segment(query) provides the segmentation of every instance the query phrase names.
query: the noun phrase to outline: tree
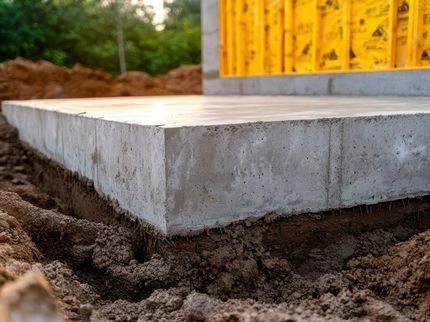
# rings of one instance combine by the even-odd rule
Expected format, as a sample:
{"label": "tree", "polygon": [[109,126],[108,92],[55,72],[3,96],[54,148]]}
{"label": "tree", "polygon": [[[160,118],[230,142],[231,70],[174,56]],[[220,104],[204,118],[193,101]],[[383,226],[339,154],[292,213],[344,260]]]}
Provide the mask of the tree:
{"label": "tree", "polygon": [[154,75],[165,72],[182,64],[200,63],[200,46],[199,1],[191,0],[176,0],[167,7],[168,14],[164,30],[158,31],[153,24],[153,14],[141,1],[117,0],[0,0],[0,61],[12,59],[18,56],[33,60],[46,59],[56,64],[70,67],[77,62],[92,68],[101,68],[115,74],[129,69],[146,71]]}
{"label": "tree", "polygon": [[167,17],[165,23],[166,29],[181,29],[185,20],[191,27],[200,27],[201,20],[200,17],[200,0],[183,0],[167,1],[165,0],[164,3],[167,13]]}

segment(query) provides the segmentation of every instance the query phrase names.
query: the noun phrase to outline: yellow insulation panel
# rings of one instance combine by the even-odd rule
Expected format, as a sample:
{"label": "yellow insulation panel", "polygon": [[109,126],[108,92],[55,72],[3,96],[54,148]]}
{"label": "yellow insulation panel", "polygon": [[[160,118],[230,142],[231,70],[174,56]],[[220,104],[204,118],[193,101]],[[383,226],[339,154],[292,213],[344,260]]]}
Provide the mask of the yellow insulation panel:
{"label": "yellow insulation panel", "polygon": [[261,1],[255,0],[244,0],[242,1],[238,1],[239,19],[239,25],[240,31],[237,37],[241,37],[235,41],[239,41],[243,43],[242,50],[243,59],[241,69],[242,73],[247,74],[257,74],[262,73],[263,69],[262,42],[262,33],[260,32],[263,27],[263,22],[262,17],[263,13],[261,9],[264,8],[260,5]]}
{"label": "yellow insulation panel", "polygon": [[[236,75],[236,52],[234,34],[235,27],[234,22],[234,17],[233,2],[230,0],[225,0],[224,5],[225,3],[225,19],[221,19],[220,24],[225,23],[225,31],[224,36],[225,34],[226,39],[222,40],[226,45],[227,49],[226,58],[227,62],[221,62],[220,66],[226,65],[227,75]],[[221,52],[220,54],[222,60],[225,57],[223,53],[221,47]],[[221,6],[220,10],[223,8]]]}
{"label": "yellow insulation panel", "polygon": [[293,4],[293,14],[294,18],[293,27],[293,38],[294,42],[293,47],[294,71],[299,72],[308,72],[314,70],[314,49],[313,44],[314,40],[315,20],[317,10],[316,6],[317,0],[295,0]]}
{"label": "yellow insulation panel", "polygon": [[294,25],[293,6],[294,0],[284,0],[284,23],[283,27],[284,37],[284,42],[283,40],[284,46],[283,50],[284,72],[288,73],[293,71],[294,59],[294,55],[293,50],[294,42],[293,33]]}
{"label": "yellow insulation panel", "polygon": [[270,75],[299,72],[314,72],[336,70],[375,70],[410,67],[430,67],[430,0],[219,0],[220,20],[219,36],[220,76]]}
{"label": "yellow insulation panel", "polygon": [[283,48],[284,28],[283,24],[284,14],[284,0],[264,0],[264,66],[264,72],[270,74],[277,74],[283,72]]}
{"label": "yellow insulation panel", "polygon": [[328,0],[330,1],[323,0],[321,5],[319,6],[320,14],[320,25],[319,34],[320,44],[317,49],[318,55],[318,62],[319,64],[318,69],[323,70],[337,70],[342,69],[346,54],[349,54],[345,45],[347,28],[344,23],[346,16],[346,11],[348,8],[347,2],[350,0]]}
{"label": "yellow insulation panel", "polygon": [[247,43],[245,39],[247,35],[246,30],[246,21],[245,1],[233,1],[234,28],[234,35],[235,49],[236,53],[235,55],[236,75],[241,76],[247,75],[245,65]]}
{"label": "yellow insulation panel", "polygon": [[391,14],[390,1],[382,0],[362,0],[362,1],[353,1],[352,6],[351,45],[350,60],[352,69],[383,69],[389,67],[390,13]]}
{"label": "yellow insulation panel", "polygon": [[410,25],[411,1],[409,0],[397,0],[397,16],[395,17],[396,21],[396,33],[395,44],[396,56],[395,67],[407,67],[408,47],[408,33]]}
{"label": "yellow insulation panel", "polygon": [[[228,66],[228,57],[227,42],[226,44],[227,38],[226,17],[226,15],[220,15],[220,32],[219,30],[220,40],[220,75],[223,76],[229,75]],[[220,0],[220,12],[225,12],[226,8],[225,9],[226,1],[227,0]]]}
{"label": "yellow insulation panel", "polygon": [[418,21],[420,25],[418,31],[418,37],[419,41],[418,48],[418,66],[430,66],[430,0],[421,0],[420,3],[418,16]]}
{"label": "yellow insulation panel", "polygon": [[246,20],[246,35],[245,39],[246,45],[246,50],[245,63],[246,71],[251,74],[263,74],[263,65],[264,61],[263,50],[264,43],[263,34],[261,31],[264,27],[263,15],[264,16],[262,1],[258,0],[244,0],[245,5],[244,8]]}

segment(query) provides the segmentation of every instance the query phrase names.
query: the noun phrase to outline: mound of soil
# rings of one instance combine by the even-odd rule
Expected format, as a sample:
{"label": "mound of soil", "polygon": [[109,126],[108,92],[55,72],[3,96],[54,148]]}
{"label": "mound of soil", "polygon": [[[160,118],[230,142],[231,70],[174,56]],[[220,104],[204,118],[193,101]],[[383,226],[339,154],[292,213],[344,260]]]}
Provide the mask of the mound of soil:
{"label": "mound of soil", "polygon": [[[140,238],[132,226],[90,220],[79,217],[67,201],[42,191],[36,179],[50,171],[51,163],[45,163],[45,168],[36,167],[36,154],[18,142],[16,131],[6,124],[4,118],[0,116],[0,292],[3,285],[11,285],[27,272],[32,271],[43,273],[56,299],[58,310],[67,321],[320,321],[428,321],[430,317],[430,232],[430,208],[426,200],[422,200],[422,209],[416,214],[376,227],[365,221],[363,229],[347,229],[353,222],[339,226],[329,234],[339,231],[333,238],[312,229],[308,235],[318,234],[317,243],[306,243],[305,239],[293,246],[284,245],[284,249],[267,238],[270,227],[291,227],[290,234],[302,230],[301,222],[313,221],[322,226],[324,222],[322,218],[305,216],[298,219],[285,219],[265,218],[256,222],[248,221],[232,225],[218,232],[212,231],[200,236],[159,241],[160,246],[142,255],[141,251],[147,241]],[[363,221],[367,214],[362,214],[357,220]],[[57,175],[64,178],[57,168]],[[45,298],[49,299],[50,289]]]}
{"label": "mound of soil", "polygon": [[188,93],[197,94],[201,93],[201,73],[202,73],[200,65],[185,65],[170,71],[166,75],[161,75],[156,79],[161,82],[166,90],[172,93],[179,95],[184,93]]}
{"label": "mound of soil", "polygon": [[15,281],[8,284],[1,289],[0,296],[0,319],[2,322],[25,321],[39,321],[62,322],[64,321],[58,311],[55,298],[47,281],[42,273],[29,271]]}
{"label": "mound of soil", "polygon": [[131,71],[115,77],[103,71],[90,69],[77,64],[71,69],[57,66],[47,61],[32,62],[21,58],[16,59],[0,65],[0,104],[2,100],[23,99],[98,97],[130,96],[196,94],[201,94],[201,67],[197,65],[190,65],[182,66],[164,75],[154,78],[143,72]]}

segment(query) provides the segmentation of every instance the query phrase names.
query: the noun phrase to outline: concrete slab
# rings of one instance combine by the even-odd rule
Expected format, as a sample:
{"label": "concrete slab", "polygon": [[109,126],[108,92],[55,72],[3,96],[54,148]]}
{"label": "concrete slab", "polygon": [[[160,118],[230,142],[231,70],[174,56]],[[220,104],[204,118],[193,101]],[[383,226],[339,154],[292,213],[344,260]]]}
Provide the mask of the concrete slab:
{"label": "concrete slab", "polygon": [[378,97],[332,97],[192,96],[12,101],[3,103],[3,111],[10,123],[19,129],[20,138],[48,157],[94,181],[96,190],[117,200],[121,207],[154,226],[167,235],[184,234],[254,216],[258,217],[270,212],[286,215],[335,209],[430,194],[430,99],[423,97],[412,98]]}

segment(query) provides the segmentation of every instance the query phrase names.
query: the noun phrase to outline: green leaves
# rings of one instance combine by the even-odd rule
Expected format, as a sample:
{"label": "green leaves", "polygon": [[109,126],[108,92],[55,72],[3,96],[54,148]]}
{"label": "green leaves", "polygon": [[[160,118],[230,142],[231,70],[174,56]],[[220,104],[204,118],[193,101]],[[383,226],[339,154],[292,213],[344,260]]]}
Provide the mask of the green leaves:
{"label": "green leaves", "polygon": [[140,70],[148,72],[153,75],[165,72],[182,64],[200,63],[200,2],[196,0],[177,0],[167,4],[167,17],[164,30],[158,32],[152,22],[152,16],[142,3],[120,0],[0,0],[0,61],[12,59],[18,56],[33,60],[47,59],[56,64],[70,67],[78,63],[94,68],[101,68],[115,74],[119,73],[118,52],[116,34],[116,17],[119,5],[124,24],[125,53],[128,70]]}

